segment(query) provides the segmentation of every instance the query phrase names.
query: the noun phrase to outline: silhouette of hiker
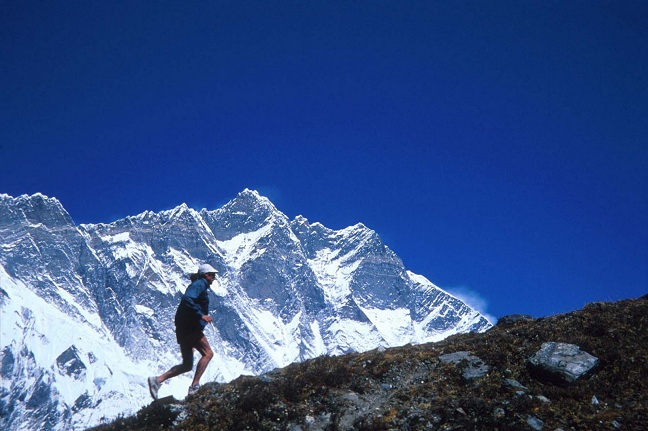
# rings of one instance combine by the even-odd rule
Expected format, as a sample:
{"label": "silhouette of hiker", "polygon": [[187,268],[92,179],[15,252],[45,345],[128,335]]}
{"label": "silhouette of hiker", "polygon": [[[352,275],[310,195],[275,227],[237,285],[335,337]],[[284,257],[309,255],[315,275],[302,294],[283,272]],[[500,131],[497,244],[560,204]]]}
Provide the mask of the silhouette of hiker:
{"label": "silhouette of hiker", "polygon": [[213,356],[213,352],[203,332],[206,325],[214,320],[208,313],[209,300],[207,291],[216,278],[217,270],[208,264],[201,264],[197,273],[190,275],[191,283],[182,297],[175,316],[176,336],[182,355],[182,363],[173,367],[160,376],[148,377],[148,383],[152,399],[158,399],[158,390],[163,382],[180,374],[191,371],[193,367],[193,349],[197,350],[202,356],[198,362],[193,381],[187,394],[192,395],[198,390],[200,379]]}

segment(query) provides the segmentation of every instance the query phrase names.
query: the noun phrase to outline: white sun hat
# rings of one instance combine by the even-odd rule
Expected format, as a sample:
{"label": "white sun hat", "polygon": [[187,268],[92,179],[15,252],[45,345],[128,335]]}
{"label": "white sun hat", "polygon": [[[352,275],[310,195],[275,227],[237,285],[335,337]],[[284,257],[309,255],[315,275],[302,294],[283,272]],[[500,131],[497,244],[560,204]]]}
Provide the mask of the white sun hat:
{"label": "white sun hat", "polygon": [[218,271],[210,265],[208,264],[201,264],[199,267],[198,272],[199,274],[212,273],[218,273]]}

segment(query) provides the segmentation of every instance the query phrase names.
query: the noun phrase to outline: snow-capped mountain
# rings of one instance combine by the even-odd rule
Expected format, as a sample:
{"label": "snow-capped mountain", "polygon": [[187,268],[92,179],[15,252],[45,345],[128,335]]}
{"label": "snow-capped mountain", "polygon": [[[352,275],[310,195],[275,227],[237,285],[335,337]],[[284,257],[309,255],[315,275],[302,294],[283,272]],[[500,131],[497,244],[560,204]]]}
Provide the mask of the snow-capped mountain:
{"label": "snow-capped mountain", "polygon": [[[258,374],[312,357],[439,340],[457,332],[484,331],[492,325],[479,313],[419,275],[407,271],[399,258],[384,244],[375,232],[361,224],[335,231],[299,216],[291,221],[267,199],[247,189],[220,209],[196,211],[184,205],[160,213],[147,212],[108,224],[76,225],[57,199],[39,195],[14,197],[0,194],[0,345],[2,382],[0,388],[0,428],[8,430],[84,429],[120,414],[131,413],[150,401],[145,377],[162,372],[180,361],[172,319],[181,295],[199,264],[207,261],[220,271],[209,298],[214,321],[205,332],[216,355],[202,380],[229,381],[243,374]],[[190,373],[163,384],[160,396],[185,397]]]}

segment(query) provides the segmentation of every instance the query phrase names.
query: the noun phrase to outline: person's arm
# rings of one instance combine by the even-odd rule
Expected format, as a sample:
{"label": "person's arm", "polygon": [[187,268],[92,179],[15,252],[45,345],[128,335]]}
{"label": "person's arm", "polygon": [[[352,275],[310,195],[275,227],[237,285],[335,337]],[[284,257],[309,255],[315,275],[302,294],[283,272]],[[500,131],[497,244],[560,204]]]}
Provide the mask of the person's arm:
{"label": "person's arm", "polygon": [[[199,296],[208,288],[208,284],[203,280],[198,280],[190,285],[187,289],[184,295],[182,300],[190,307],[195,314],[197,320],[206,320],[201,307],[196,301]],[[211,321],[211,317],[207,315],[207,316]]]}

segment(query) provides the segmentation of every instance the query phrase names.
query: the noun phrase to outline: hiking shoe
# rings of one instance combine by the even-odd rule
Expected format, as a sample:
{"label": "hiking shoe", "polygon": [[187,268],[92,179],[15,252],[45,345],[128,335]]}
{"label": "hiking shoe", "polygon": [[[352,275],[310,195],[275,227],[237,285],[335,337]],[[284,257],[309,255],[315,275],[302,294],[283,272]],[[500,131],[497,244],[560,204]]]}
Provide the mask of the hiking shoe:
{"label": "hiking shoe", "polygon": [[188,394],[188,395],[192,395],[196,393],[199,389],[200,385],[196,384],[198,385],[193,385],[189,387]]}
{"label": "hiking shoe", "polygon": [[156,377],[148,377],[148,382],[150,393],[153,399],[156,400],[158,399],[158,391],[161,385],[162,384],[158,382]]}

